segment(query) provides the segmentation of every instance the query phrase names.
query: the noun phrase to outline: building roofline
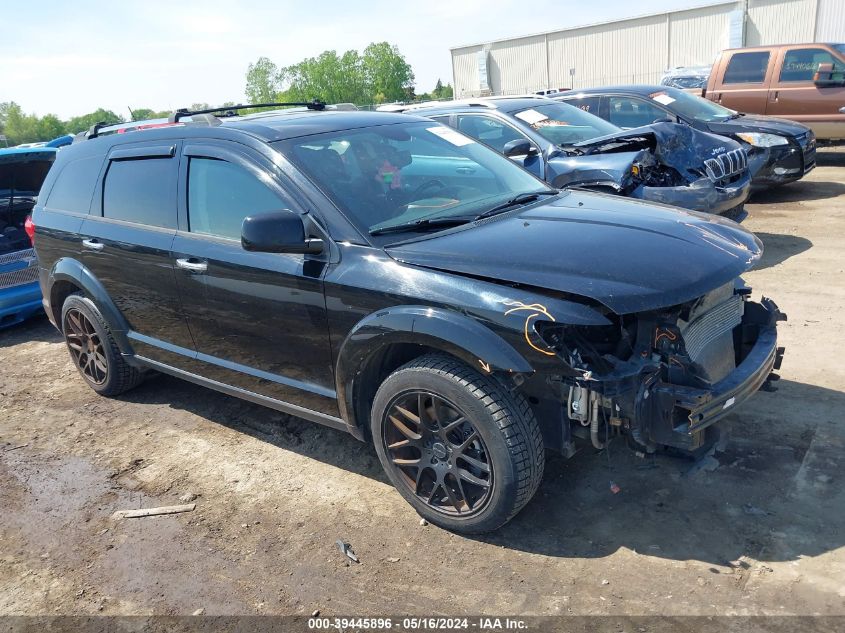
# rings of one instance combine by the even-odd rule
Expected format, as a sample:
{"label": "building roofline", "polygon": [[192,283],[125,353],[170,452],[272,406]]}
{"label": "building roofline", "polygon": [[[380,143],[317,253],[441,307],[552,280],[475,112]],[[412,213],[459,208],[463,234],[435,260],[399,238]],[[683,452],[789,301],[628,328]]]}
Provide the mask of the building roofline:
{"label": "building roofline", "polygon": [[575,26],[507,37],[454,46],[449,48],[450,54],[458,50],[528,38],[542,36],[546,36],[559,33],[597,27],[646,18],[662,16],[669,14],[683,13],[700,9],[731,5],[738,7],[739,3],[735,0],[719,0],[672,11],[666,11],[637,15],[599,22],[583,24]]}

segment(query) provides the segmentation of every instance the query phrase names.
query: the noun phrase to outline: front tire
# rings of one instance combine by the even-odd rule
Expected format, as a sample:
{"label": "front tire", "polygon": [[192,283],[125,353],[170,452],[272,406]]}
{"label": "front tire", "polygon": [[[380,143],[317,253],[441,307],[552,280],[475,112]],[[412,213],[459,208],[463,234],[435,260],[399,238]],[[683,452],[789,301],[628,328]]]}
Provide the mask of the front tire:
{"label": "front tire", "polygon": [[80,293],[75,293],[68,296],[62,307],[62,330],[71,359],[85,382],[98,393],[105,396],[115,396],[136,386],[142,381],[142,376],[138,369],[128,364],[122,356],[105,319],[92,301]]}
{"label": "front tire", "polygon": [[545,457],[541,433],[530,406],[520,394],[510,392],[494,378],[483,375],[457,360],[441,354],[431,354],[411,361],[390,375],[380,387],[374,399],[371,421],[372,436],[380,460],[391,482],[424,519],[445,529],[465,533],[482,533],[497,529],[516,515],[534,495],[542,478]]}

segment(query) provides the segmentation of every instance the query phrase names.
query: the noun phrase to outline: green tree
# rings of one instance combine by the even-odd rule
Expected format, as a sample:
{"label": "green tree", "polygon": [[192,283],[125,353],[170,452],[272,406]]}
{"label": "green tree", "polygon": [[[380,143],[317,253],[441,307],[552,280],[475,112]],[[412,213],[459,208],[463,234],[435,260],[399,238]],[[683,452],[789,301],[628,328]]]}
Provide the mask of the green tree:
{"label": "green tree", "polygon": [[169,110],[157,111],[147,108],[138,108],[132,110],[133,118],[134,121],[141,121],[145,120],[169,117],[173,112]]}
{"label": "green tree", "polygon": [[247,74],[247,78],[245,94],[249,103],[263,103],[272,102],[276,100],[279,87],[279,70],[273,62],[265,57],[260,57],[255,64],[249,64]]}
{"label": "green tree", "polygon": [[387,42],[371,43],[364,51],[362,58],[363,72],[367,87],[375,102],[394,101],[405,99],[413,95],[414,75],[411,67],[400,53],[398,47]]}
{"label": "green tree", "polygon": [[250,102],[286,101],[300,102],[320,99],[329,103],[344,103],[369,104],[413,98],[414,73],[396,46],[385,42],[370,44],[362,54],[352,49],[340,55],[332,49],[290,66],[279,68],[266,57],[262,57],[248,67],[245,93]]}
{"label": "green tree", "polygon": [[438,78],[436,85],[431,94],[432,98],[436,100],[444,100],[453,98],[453,90],[450,84],[443,85],[441,80]]}
{"label": "green tree", "polygon": [[31,115],[26,115],[18,104],[10,102],[5,110],[4,133],[10,146],[22,143],[27,143],[45,140],[40,138],[38,130],[38,117]]}
{"label": "green tree", "polygon": [[336,51],[325,51],[315,58],[308,58],[294,65],[282,68],[279,73],[279,80],[288,86],[285,92],[286,98],[295,101],[309,101],[313,99],[320,99],[329,103],[351,102],[356,103],[367,103],[372,96],[367,88],[360,56],[355,50],[346,52],[340,57]]}
{"label": "green tree", "polygon": [[102,122],[110,125],[122,122],[122,119],[112,111],[99,108],[94,112],[84,115],[72,118],[66,122],[66,129],[68,134],[74,134],[85,131],[98,122]]}
{"label": "green tree", "polygon": [[39,139],[44,141],[51,140],[66,134],[65,124],[56,116],[52,114],[48,114],[37,121],[36,129]]}

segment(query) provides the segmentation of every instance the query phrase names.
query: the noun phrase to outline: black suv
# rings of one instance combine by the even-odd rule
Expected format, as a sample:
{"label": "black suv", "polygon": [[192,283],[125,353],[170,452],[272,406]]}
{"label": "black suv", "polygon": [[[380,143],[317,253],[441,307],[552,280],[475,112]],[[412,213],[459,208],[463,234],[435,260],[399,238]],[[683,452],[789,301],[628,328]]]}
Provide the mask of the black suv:
{"label": "black suv", "polygon": [[541,481],[546,449],[572,456],[580,439],[600,450],[610,438],[624,433],[638,450],[652,452],[667,445],[693,454],[713,442],[715,424],[771,378],[783,352],[776,345],[776,322],[783,317],[769,299],[753,303],[738,276],[759,261],[761,242],[731,220],[601,194],[553,189],[496,152],[447,126],[404,114],[322,111],[317,103],[312,110],[232,116],[176,113],[169,123],[96,129],[59,153],[34,209],[35,240],[46,312],[62,334],[84,380],[99,393],[113,397],[137,385],[148,370],[163,372],[371,440],[392,483],[425,519],[449,529],[474,533],[494,529],[513,517],[530,499]]}

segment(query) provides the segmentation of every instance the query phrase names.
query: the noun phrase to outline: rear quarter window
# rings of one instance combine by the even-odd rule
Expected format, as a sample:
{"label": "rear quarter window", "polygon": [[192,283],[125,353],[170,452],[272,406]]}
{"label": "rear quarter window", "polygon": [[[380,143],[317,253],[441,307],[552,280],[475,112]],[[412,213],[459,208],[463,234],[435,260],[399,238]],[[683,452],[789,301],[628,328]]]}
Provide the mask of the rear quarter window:
{"label": "rear quarter window", "polygon": [[170,158],[145,158],[128,160],[112,160],[106,173],[103,190],[103,217],[165,228],[176,228],[176,209],[175,184],[177,175],[175,159]]}
{"label": "rear quarter window", "polygon": [[51,209],[80,214],[88,214],[94,191],[103,161],[103,156],[95,156],[80,159],[66,163],[59,173],[46,201],[45,206]]}
{"label": "rear quarter window", "polygon": [[729,84],[760,83],[764,82],[769,62],[770,55],[770,51],[756,51],[754,52],[735,53],[730,59],[723,78],[723,84]]}

